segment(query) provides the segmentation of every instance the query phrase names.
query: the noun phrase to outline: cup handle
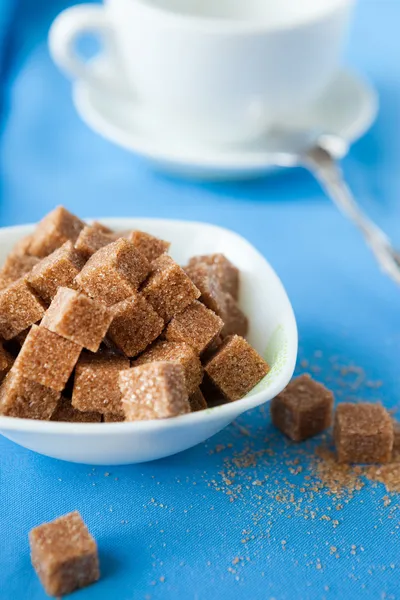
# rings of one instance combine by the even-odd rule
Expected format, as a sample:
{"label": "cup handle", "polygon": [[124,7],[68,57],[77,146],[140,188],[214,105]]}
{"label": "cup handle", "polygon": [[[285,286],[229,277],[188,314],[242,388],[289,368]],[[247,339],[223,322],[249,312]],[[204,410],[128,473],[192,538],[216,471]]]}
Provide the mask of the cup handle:
{"label": "cup handle", "polygon": [[92,69],[80,58],[76,50],[76,42],[80,35],[87,33],[94,33],[101,37],[108,52],[115,52],[114,45],[113,32],[105,11],[103,7],[87,4],[83,4],[68,8],[58,15],[52,24],[50,29],[48,38],[49,50],[52,58],[59,68],[71,77],[86,80],[90,80],[94,83],[95,76]]}

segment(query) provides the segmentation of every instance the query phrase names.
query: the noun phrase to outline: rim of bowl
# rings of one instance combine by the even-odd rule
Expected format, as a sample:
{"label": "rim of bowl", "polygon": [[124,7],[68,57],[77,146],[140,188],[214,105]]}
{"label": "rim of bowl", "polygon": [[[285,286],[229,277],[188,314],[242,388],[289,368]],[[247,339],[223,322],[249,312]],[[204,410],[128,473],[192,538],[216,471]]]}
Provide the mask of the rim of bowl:
{"label": "rim of bowl", "polygon": [[[118,432],[141,431],[184,427],[198,421],[212,421],[216,419],[233,420],[243,413],[269,401],[282,391],[292,377],[296,363],[298,347],[298,331],[293,308],[282,282],[273,268],[264,256],[244,237],[232,230],[206,222],[169,219],[122,217],[99,217],[84,219],[88,222],[99,220],[107,225],[114,226],[124,229],[129,222],[133,222],[137,225],[165,224],[204,227],[229,234],[237,238],[241,244],[246,245],[262,259],[274,277],[284,299],[287,316],[287,358],[280,374],[268,388],[250,396],[200,411],[166,419],[158,419],[128,422],[104,423],[77,423],[50,421],[21,418],[0,415],[0,431],[34,432],[43,434],[102,435],[113,435]],[[0,228],[0,242],[2,232],[19,230],[28,232],[35,224],[26,224]]]}

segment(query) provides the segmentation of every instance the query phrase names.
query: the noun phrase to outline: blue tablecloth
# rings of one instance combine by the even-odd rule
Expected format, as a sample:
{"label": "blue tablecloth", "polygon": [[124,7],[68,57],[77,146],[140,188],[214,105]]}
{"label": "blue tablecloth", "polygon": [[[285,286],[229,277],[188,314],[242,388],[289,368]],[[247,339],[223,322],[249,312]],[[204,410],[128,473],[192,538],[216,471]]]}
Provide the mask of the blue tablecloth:
{"label": "blue tablecloth", "polygon": [[[99,544],[102,570],[101,582],[76,594],[75,598],[90,599],[260,599],[400,598],[398,496],[387,495],[384,486],[368,483],[361,489],[340,499],[315,488],[313,449],[321,443],[320,439],[300,447],[287,443],[272,429],[267,412],[257,409],[206,443],[177,456],[150,464],[107,469],[67,464],[36,455],[0,437],[0,598],[42,600],[44,593],[30,565],[27,533],[33,526],[74,509],[80,510]],[[72,107],[70,85],[53,66],[47,53],[45,33],[53,16],[62,8],[63,2],[24,3],[19,10],[14,37],[14,61],[9,65],[1,147],[0,225],[35,221],[60,202],[83,216],[136,215],[206,220],[234,229],[251,240],[273,264],[287,288],[297,315],[300,334],[300,359],[307,360],[317,376],[335,389],[338,399],[360,397],[382,400],[389,408],[399,405],[400,291],[382,275],[355,230],[338,213],[308,174],[298,171],[246,183],[202,185],[173,179],[151,172],[144,162],[100,139],[80,122]],[[360,0],[347,60],[373,80],[381,96],[382,109],[375,127],[354,148],[344,164],[346,173],[366,210],[400,243],[399,33],[400,3],[396,0]],[[340,371],[340,365],[361,367],[350,372]],[[381,388],[369,382],[383,381]]]}

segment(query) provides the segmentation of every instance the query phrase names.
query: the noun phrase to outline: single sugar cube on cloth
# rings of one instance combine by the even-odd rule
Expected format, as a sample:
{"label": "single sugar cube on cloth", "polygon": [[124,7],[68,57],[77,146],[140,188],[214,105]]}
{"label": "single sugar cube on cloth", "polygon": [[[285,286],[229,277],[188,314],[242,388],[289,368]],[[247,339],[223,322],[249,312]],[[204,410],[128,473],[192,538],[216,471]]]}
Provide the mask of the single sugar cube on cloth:
{"label": "single sugar cube on cloth", "polygon": [[149,262],[152,262],[160,256],[168,251],[170,246],[169,242],[163,240],[142,231],[136,230],[131,232],[128,238],[134,245],[146,257]]}
{"label": "single sugar cube on cloth", "polygon": [[164,327],[164,321],[142,295],[138,293],[111,307],[112,321],[108,332],[108,336],[116,348],[123,352],[127,356],[134,357],[144,350],[161,334]]}
{"label": "single sugar cube on cloth", "polygon": [[133,367],[148,363],[156,362],[160,361],[165,362],[172,362],[180,364],[184,370],[187,389],[189,395],[195,392],[202,380],[203,374],[203,369],[199,358],[193,349],[188,344],[181,342],[172,342],[161,340],[156,342],[151,346],[132,363]]}
{"label": "single sugar cube on cloth", "polygon": [[45,312],[45,305],[30,288],[24,278],[21,278],[4,289],[0,291],[0,337],[6,340],[11,339],[42,318]]}
{"label": "single sugar cube on cloth", "polygon": [[121,372],[119,378],[119,383],[122,394],[122,405],[127,421],[168,418],[178,416],[190,412],[190,407],[183,368],[179,363],[155,362],[146,364]]}
{"label": "single sugar cube on cloth", "polygon": [[4,345],[0,343],[0,382],[3,380],[6,375],[10,370],[14,362],[14,357],[2,346]]}
{"label": "single sugar cube on cloth", "polygon": [[152,263],[152,269],[149,277],[142,288],[142,293],[158,314],[163,318],[166,323],[170,321],[175,315],[182,311],[195,300],[200,297],[200,292],[193,283],[184,271],[172,258],[165,254],[163,254]]}
{"label": "single sugar cube on cloth", "polygon": [[191,266],[196,266],[200,264],[204,264],[213,267],[214,272],[220,284],[223,291],[230,294],[236,300],[238,300],[239,291],[240,275],[239,269],[228,260],[224,254],[220,253],[196,256],[190,259],[188,265]]}
{"label": "single sugar cube on cloth", "polygon": [[78,360],[82,347],[56,334],[41,326],[33,325],[22,347],[14,364],[14,369],[17,370],[26,377],[31,380],[58,391],[62,391],[66,384]]}
{"label": "single sugar cube on cloth", "polygon": [[78,511],[74,511],[58,518],[51,522],[43,524],[31,530],[29,536],[32,564],[38,576],[48,595],[57,597],[66,595],[77,589],[82,588],[98,580],[100,576],[97,544],[89,532]]}
{"label": "single sugar cube on cloth", "polygon": [[119,302],[133,295],[146,277],[150,268],[149,262],[135,247],[132,243],[123,238],[119,239],[98,250],[88,261],[76,278],[77,285],[88,295],[110,306]]}
{"label": "single sugar cube on cloth", "polygon": [[60,286],[75,287],[74,280],[86,262],[75,249],[71,241],[67,241],[66,243],[49,255],[41,260],[26,277],[29,284],[33,289],[46,303],[50,303]]}
{"label": "single sugar cube on cloth", "polygon": [[105,413],[103,416],[103,420],[105,423],[110,422],[121,422],[125,421],[125,414],[123,411],[116,413]]}
{"label": "single sugar cube on cloth", "polygon": [[12,252],[7,257],[0,271],[0,289],[3,289],[12,283],[30,272],[34,266],[38,263],[40,259],[36,257]]}
{"label": "single sugar cube on cloth", "polygon": [[272,421],[275,426],[292,440],[297,442],[305,440],[320,433],[330,426],[332,421],[332,413],[334,398],[332,392],[323,385],[312,379],[307,373],[292,380],[284,390],[271,401],[270,408]]}
{"label": "single sugar cube on cloth", "polygon": [[64,287],[60,287],[45,315],[42,320],[41,325],[53,332],[93,352],[98,350],[102,341],[105,336],[113,318],[110,309],[102,304],[75,290]]}
{"label": "single sugar cube on cloth", "polygon": [[113,413],[118,413],[121,409],[121,395],[118,383],[119,372],[129,368],[130,363],[128,358],[107,352],[101,352],[97,354],[91,354],[83,352],[76,366],[72,399],[72,406],[75,408],[84,412],[91,411],[95,411],[103,414],[108,412]]}
{"label": "single sugar cube on cloth", "polygon": [[54,412],[60,396],[59,392],[28,379],[22,375],[19,371],[12,369],[7,375],[0,388],[0,414],[2,415],[23,418],[43,420],[49,420]]}
{"label": "single sugar cube on cloth", "polygon": [[63,206],[59,206],[44,217],[39,223],[31,236],[29,247],[29,254],[42,258],[47,256],[63,245],[67,241],[75,242],[78,237],[80,232],[86,224],[67,210]]}
{"label": "single sugar cube on cloth", "polygon": [[100,223],[95,222],[90,225],[85,226],[80,233],[75,243],[75,247],[87,260],[98,250],[111,243],[116,239],[112,231],[100,224]]}
{"label": "single sugar cube on cloth", "polygon": [[242,337],[246,336],[248,332],[248,320],[246,316],[239,307],[235,299],[229,293],[225,293],[223,307],[220,316],[224,322],[224,326],[221,333],[222,339],[232,335],[238,335]]}
{"label": "single sugar cube on cloth", "polygon": [[202,303],[195,301],[171,320],[167,327],[165,334],[166,339],[170,341],[185,342],[191,346],[198,354],[202,353],[213,341],[221,332],[224,325],[222,319],[209,309],[205,307]]}
{"label": "single sugar cube on cloth", "polygon": [[391,460],[394,436],[393,420],[382,404],[364,403],[342,403],[337,406],[335,414],[334,427],[334,439],[338,461],[342,463],[385,463]]}
{"label": "single sugar cube on cloth", "polygon": [[207,402],[200,388],[197,388],[197,389],[189,398],[190,407],[192,412],[195,412],[206,409],[208,407]]}
{"label": "single sugar cube on cloth", "polygon": [[101,413],[92,411],[88,412],[83,412],[73,407],[69,398],[61,397],[51,417],[51,421],[66,422],[73,422],[77,423],[80,422],[84,423],[95,422],[101,422]]}
{"label": "single sugar cube on cloth", "polygon": [[226,339],[214,356],[205,366],[205,370],[212,381],[221,391],[228,400],[232,401],[240,399],[253,389],[259,382],[269,371],[270,367],[258,353],[248,343],[245,339],[236,335]]}

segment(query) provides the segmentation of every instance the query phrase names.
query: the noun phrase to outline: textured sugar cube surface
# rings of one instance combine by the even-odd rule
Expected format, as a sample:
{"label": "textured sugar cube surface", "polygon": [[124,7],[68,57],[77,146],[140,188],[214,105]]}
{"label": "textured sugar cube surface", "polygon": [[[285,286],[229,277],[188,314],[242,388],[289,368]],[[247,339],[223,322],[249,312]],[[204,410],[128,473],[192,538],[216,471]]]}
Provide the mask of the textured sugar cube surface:
{"label": "textured sugar cube surface", "polygon": [[226,298],[225,293],[222,289],[219,280],[214,271],[210,266],[203,263],[199,263],[185,267],[185,271],[201,293],[200,300],[204,305],[220,316],[224,315]]}
{"label": "textured sugar cube surface", "polygon": [[156,362],[143,365],[121,372],[119,378],[119,382],[122,395],[122,405],[127,421],[167,418],[178,416],[190,412],[190,408],[183,367],[178,364],[163,362]]}
{"label": "textured sugar cube surface", "polygon": [[393,421],[389,414],[381,404],[361,403],[355,404],[343,403],[338,405],[335,413],[334,432],[334,438],[338,460],[342,463],[385,463],[391,459],[394,437]]}
{"label": "textured sugar cube surface", "polygon": [[104,414],[103,419],[104,423],[117,422],[121,422],[125,421],[125,414],[123,411],[116,413],[108,413]]}
{"label": "textured sugar cube surface", "polygon": [[221,391],[228,400],[232,401],[240,399],[255,387],[259,382],[269,371],[269,366],[264,360],[248,343],[245,339],[239,336],[232,336],[231,338],[227,338],[215,355],[207,364],[205,367],[206,372],[213,382]]}
{"label": "textured sugar cube surface", "polygon": [[29,287],[25,280],[21,278],[0,292],[0,337],[6,340],[9,340],[42,318],[45,312],[45,306],[43,303]]}
{"label": "textured sugar cube surface", "polygon": [[110,306],[132,296],[149,272],[150,266],[146,258],[136,249],[132,243],[122,237],[114,242],[98,250],[88,261],[76,279],[77,284],[90,296]]}
{"label": "textured sugar cube surface", "polygon": [[217,254],[203,255],[192,257],[189,262],[189,266],[196,266],[200,264],[204,264],[212,267],[223,291],[230,294],[235,300],[238,300],[240,277],[239,269],[228,260],[224,254],[216,253]]}
{"label": "textured sugar cube surface", "polygon": [[188,344],[181,342],[172,342],[160,340],[155,343],[134,361],[132,365],[134,367],[144,364],[160,361],[174,362],[180,364],[184,370],[187,389],[189,395],[195,392],[202,380],[203,374],[203,369],[199,358],[195,352]]}
{"label": "textured sugar cube surface", "polygon": [[60,286],[75,287],[74,280],[84,265],[85,261],[79,253],[75,249],[71,241],[68,241],[48,256],[43,259],[35,266],[27,277],[28,283],[34,290],[45,302],[50,303]]}
{"label": "textured sugar cube surface", "polygon": [[115,240],[114,234],[110,230],[99,223],[95,222],[91,225],[85,226],[80,233],[75,243],[75,247],[87,260],[97,251]]}
{"label": "textured sugar cube surface", "polygon": [[23,376],[20,372],[12,369],[5,378],[0,388],[0,414],[7,416],[32,419],[49,420],[53,413],[60,397],[60,393],[44,386]]}
{"label": "textured sugar cube surface", "polygon": [[42,326],[75,343],[94,352],[98,350],[101,343],[107,332],[113,318],[110,309],[98,302],[77,291],[68,288],[60,287],[42,321]]}
{"label": "textured sugar cube surface", "polygon": [[14,368],[26,377],[31,380],[61,392],[66,384],[79,357],[82,347],[46,329],[45,327],[33,325],[28,335],[14,364]]}
{"label": "textured sugar cube surface", "polygon": [[142,293],[158,314],[163,318],[166,323],[170,321],[175,315],[181,312],[190,304],[200,296],[200,292],[193,283],[181,267],[168,255],[164,254],[157,259],[152,263],[152,269],[150,275],[142,289]]}
{"label": "textured sugar cube surface", "polygon": [[40,260],[36,257],[12,252],[8,255],[0,272],[0,289],[3,289],[12,283],[30,272],[32,269]]}
{"label": "textured sugar cube surface", "polygon": [[78,423],[101,422],[101,413],[93,411],[87,412],[83,412],[73,407],[69,398],[61,397],[52,415],[51,420],[61,422],[73,422]]}
{"label": "textured sugar cube surface", "polygon": [[242,337],[246,337],[248,330],[248,319],[238,305],[235,299],[228,293],[224,293],[224,302],[222,312],[220,315],[224,323],[221,335],[224,338],[233,335],[238,335]]}
{"label": "textured sugar cube surface", "polygon": [[112,316],[112,322],[108,332],[108,336],[116,347],[125,354],[130,357],[134,357],[147,348],[162,332],[164,325],[163,320],[141,294],[134,294],[133,296],[115,305],[110,309]]}
{"label": "textured sugar cube surface", "polygon": [[102,352],[95,355],[87,353],[82,354],[76,366],[72,399],[72,406],[82,411],[95,411],[103,414],[108,413],[117,413],[122,410],[121,403],[121,395],[118,383],[119,372],[128,368],[130,364],[127,358],[106,352]]}
{"label": "textured sugar cube surface", "polygon": [[61,206],[59,206],[45,216],[39,223],[31,236],[29,247],[29,254],[42,258],[47,256],[62,245],[69,240],[75,242],[84,226],[85,223]]}
{"label": "textured sugar cube surface", "polygon": [[195,412],[203,410],[207,408],[208,407],[207,402],[200,388],[198,388],[189,398],[190,407],[192,412]]}
{"label": "textured sugar cube surface", "polygon": [[222,319],[209,309],[205,307],[202,303],[196,301],[191,304],[182,312],[175,316],[170,322],[166,330],[165,336],[168,341],[185,342],[191,346],[198,354],[202,353],[213,341],[221,332],[224,325]]}
{"label": "textured sugar cube surface", "polygon": [[131,232],[128,238],[141,253],[146,257],[149,262],[152,262],[160,256],[168,251],[170,246],[169,242],[163,240],[142,231],[136,230]]}
{"label": "textured sugar cube surface", "polygon": [[1,343],[0,344],[0,382],[2,381],[11,368],[14,362],[14,357],[5,349]]}
{"label": "textured sugar cube surface", "polygon": [[53,596],[63,596],[72,592],[77,589],[82,588],[98,580],[100,576],[97,545],[87,528],[78,511],[74,511],[49,523],[45,523],[31,530],[29,534],[29,539],[31,551],[31,561],[38,576],[48,595]]}
{"label": "textured sugar cube surface", "polygon": [[274,398],[270,405],[271,416],[273,424],[285,434],[294,441],[302,441],[320,433],[330,426],[332,421],[333,395],[324,385],[315,381],[309,375],[305,374],[292,380],[283,392]]}

